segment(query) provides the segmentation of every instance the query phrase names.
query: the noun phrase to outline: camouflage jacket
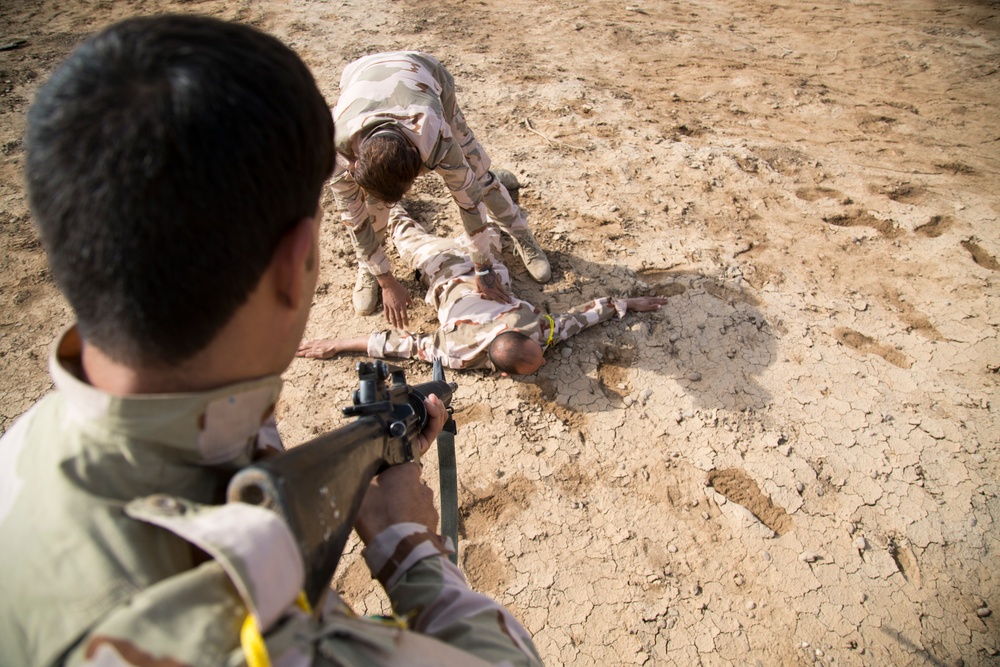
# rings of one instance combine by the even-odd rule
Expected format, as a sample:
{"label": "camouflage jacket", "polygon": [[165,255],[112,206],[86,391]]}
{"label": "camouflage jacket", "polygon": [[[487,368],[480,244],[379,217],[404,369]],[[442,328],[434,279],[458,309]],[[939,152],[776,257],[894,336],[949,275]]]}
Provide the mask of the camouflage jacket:
{"label": "camouflage jacket", "polygon": [[456,138],[467,134],[456,125],[465,123],[454,101],[454,82],[447,70],[432,56],[416,52],[392,52],[366,56],[349,64],[343,73],[340,84],[341,93],[333,111],[336,141],[337,159],[331,185],[341,220],[353,230],[358,256],[373,275],[381,275],[389,270],[389,262],[374,232],[363,192],[351,176],[349,168],[355,159],[359,142],[377,127],[390,125],[401,131],[419,151],[425,171],[434,171],[441,176],[458,206],[463,224],[471,244],[466,249],[479,264],[489,258],[488,239],[480,232],[487,226],[487,212],[482,200],[481,187],[463,149]]}
{"label": "camouflage jacket", "polygon": [[416,524],[396,524],[377,536],[365,551],[365,561],[386,588],[395,613],[406,618],[410,628],[354,617],[334,593],[322,611],[310,615],[295,605],[305,577],[302,557],[286,524],[270,510],[241,503],[219,504],[231,474],[250,460],[262,419],[271,413],[282,382],[275,376],[195,394],[118,397],[99,391],[78,378],[80,342],[74,329],[63,336],[49,363],[56,389],[20,418],[0,441],[0,640],[5,665],[242,665],[240,629],[250,614],[256,622],[274,665],[537,665],[541,663],[525,630],[502,606],[468,588],[459,570],[444,556],[449,551],[442,539]]}
{"label": "camouflage jacket", "polygon": [[[398,330],[386,330],[374,333],[368,338],[368,355],[374,357],[414,358],[429,362],[439,358],[446,367],[457,369],[493,368],[486,352],[490,344],[499,334],[508,331],[516,331],[532,338],[546,349],[614,316],[624,317],[627,309],[625,301],[605,297],[577,306],[562,314],[547,315],[531,304],[516,298],[509,304],[488,300],[477,292],[471,262],[466,258],[464,262],[451,262],[428,289],[427,301],[437,308],[440,327],[432,334],[421,334]],[[502,283],[510,290],[509,271],[495,260],[494,267]]]}

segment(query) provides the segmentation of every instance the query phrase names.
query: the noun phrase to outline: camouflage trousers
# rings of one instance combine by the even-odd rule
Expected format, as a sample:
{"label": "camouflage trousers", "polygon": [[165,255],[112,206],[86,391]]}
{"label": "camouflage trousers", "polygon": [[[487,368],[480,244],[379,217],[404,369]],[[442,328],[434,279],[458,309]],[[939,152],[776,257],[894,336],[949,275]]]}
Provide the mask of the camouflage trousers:
{"label": "camouflage trousers", "polygon": [[[517,232],[528,229],[528,224],[523,211],[511,198],[507,190],[493,174],[487,171],[483,188],[483,200],[488,213],[488,221],[501,231],[513,236]],[[384,246],[386,237],[391,235],[389,228],[390,215],[394,206],[377,201],[368,201],[367,208],[372,221],[371,230],[380,246]],[[356,247],[363,239],[354,239]],[[486,165],[490,164],[487,156]]]}
{"label": "camouflage trousers", "polygon": [[[459,239],[435,236],[411,217],[402,206],[397,204],[387,212],[387,229],[401,258],[408,268],[420,273],[424,285],[431,288],[440,283],[461,276],[472,278],[475,266]],[[510,288],[509,270],[500,262],[500,240],[497,231],[488,227],[483,233],[489,234],[491,249],[494,255],[493,266],[502,284]]]}

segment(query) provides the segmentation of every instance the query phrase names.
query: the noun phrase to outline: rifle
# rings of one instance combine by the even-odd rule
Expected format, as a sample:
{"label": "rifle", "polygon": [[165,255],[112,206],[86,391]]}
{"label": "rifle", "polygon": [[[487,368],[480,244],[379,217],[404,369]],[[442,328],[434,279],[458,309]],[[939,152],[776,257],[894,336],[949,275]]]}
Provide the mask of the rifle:
{"label": "rifle", "polygon": [[345,416],[357,416],[357,420],[271,458],[261,460],[239,471],[228,484],[227,496],[228,502],[246,502],[270,509],[283,516],[296,538],[306,566],[305,594],[313,608],[317,608],[328,588],[356,519],[362,500],[372,478],[388,467],[419,459],[418,436],[429,420],[423,399],[436,394],[447,408],[451,423],[451,398],[458,384],[445,381],[443,367],[439,360],[434,363],[433,380],[413,386],[407,385],[404,371],[380,361],[357,363],[359,388],[353,392],[353,405],[342,409]]}

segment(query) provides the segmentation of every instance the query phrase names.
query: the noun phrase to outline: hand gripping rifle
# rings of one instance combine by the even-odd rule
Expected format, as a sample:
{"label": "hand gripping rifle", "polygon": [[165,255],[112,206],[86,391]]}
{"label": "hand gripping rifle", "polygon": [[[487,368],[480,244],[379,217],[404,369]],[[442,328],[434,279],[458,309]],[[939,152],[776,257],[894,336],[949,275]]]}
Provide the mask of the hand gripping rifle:
{"label": "hand gripping rifle", "polygon": [[230,482],[227,493],[229,502],[240,501],[269,508],[283,516],[296,538],[306,566],[305,594],[315,609],[328,588],[356,519],[362,500],[372,478],[388,467],[420,459],[418,436],[429,420],[423,400],[433,393],[439,397],[449,411],[448,424],[452,426],[450,402],[458,384],[446,382],[440,361],[435,361],[432,381],[413,386],[407,385],[404,371],[380,361],[358,363],[359,388],[353,392],[353,405],[343,408],[344,415],[359,417],[356,421],[268,459],[263,459],[239,471]]}

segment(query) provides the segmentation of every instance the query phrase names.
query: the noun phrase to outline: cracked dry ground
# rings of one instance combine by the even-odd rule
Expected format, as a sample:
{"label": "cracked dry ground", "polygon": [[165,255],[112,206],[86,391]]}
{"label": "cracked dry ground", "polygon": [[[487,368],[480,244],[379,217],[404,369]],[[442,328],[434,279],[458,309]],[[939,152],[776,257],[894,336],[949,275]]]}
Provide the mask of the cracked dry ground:
{"label": "cracked dry ground", "polygon": [[[192,10],[249,21],[284,38],[305,57],[332,103],[343,64],[364,52],[414,47],[438,54],[455,75],[466,116],[497,162],[522,178],[521,200],[554,265],[553,282],[538,287],[515,265],[515,287],[524,298],[554,312],[598,296],[655,292],[671,296],[665,309],[599,326],[554,351],[539,375],[514,380],[467,372],[458,379],[461,564],[473,585],[503,601],[525,622],[548,665],[705,664],[989,665],[1000,661],[997,502],[1000,397],[998,171],[1000,167],[1000,7],[990,2],[816,0],[812,2],[468,2],[103,2],[51,4],[14,0],[0,8],[12,50],[1,51],[0,193],[5,244],[0,358],[4,373],[3,428],[49,387],[43,362],[48,342],[71,317],[52,287],[31,228],[20,182],[24,109],[36,85],[73,44],[95,27],[133,13]],[[349,401],[355,359],[293,363],[278,416],[285,439],[295,443],[341,423],[338,409]],[[323,231],[323,277],[308,335],[358,335],[382,324],[378,318],[354,318],[348,297],[354,274],[347,237],[331,220]],[[458,231],[457,214],[438,180],[419,180],[410,207],[443,234]],[[386,610],[353,545],[334,584],[363,612]],[[433,328],[433,314],[421,303],[415,312],[422,327]],[[427,378],[428,368],[406,363],[410,379]]]}

